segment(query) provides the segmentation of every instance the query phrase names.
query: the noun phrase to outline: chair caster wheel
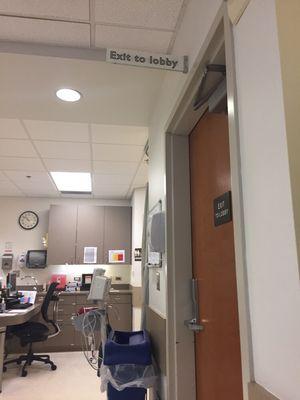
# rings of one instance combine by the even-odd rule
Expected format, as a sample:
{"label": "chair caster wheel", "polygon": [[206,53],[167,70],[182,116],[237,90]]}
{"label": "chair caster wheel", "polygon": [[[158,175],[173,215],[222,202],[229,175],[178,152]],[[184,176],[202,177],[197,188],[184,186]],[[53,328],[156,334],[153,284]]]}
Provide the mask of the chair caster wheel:
{"label": "chair caster wheel", "polygon": [[6,372],[7,371],[7,367],[5,366],[3,366],[3,372]]}
{"label": "chair caster wheel", "polygon": [[53,370],[53,371],[57,369],[57,366],[53,364],[52,366],[51,364],[51,370]]}
{"label": "chair caster wheel", "polygon": [[22,371],[21,375],[22,377],[26,377],[27,375],[27,371]]}

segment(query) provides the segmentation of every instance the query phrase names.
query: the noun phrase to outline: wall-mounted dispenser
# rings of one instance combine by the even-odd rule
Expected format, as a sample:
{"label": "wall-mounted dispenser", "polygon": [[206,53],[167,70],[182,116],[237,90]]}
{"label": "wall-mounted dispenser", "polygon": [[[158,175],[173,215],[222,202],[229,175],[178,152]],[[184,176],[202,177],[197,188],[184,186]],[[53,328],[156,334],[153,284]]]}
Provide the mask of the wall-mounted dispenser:
{"label": "wall-mounted dispenser", "polygon": [[4,253],[2,256],[2,268],[4,271],[8,271],[12,269],[13,265],[13,254],[9,253]]}

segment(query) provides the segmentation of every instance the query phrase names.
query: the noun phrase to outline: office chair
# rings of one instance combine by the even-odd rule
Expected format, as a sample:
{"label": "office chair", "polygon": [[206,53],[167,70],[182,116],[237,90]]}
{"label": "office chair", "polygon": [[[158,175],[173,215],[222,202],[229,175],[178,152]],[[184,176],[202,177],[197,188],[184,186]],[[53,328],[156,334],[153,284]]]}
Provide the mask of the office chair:
{"label": "office chair", "polygon": [[48,313],[48,309],[51,301],[55,301],[58,302],[58,297],[55,293],[55,290],[58,284],[57,282],[52,282],[49,287],[43,302],[41,309],[42,316],[46,324],[50,325],[54,330],[52,334],[47,325],[39,322],[29,321],[23,324],[11,327],[10,333],[18,337],[22,347],[29,346],[27,354],[19,356],[18,358],[6,361],[5,360],[3,370],[5,373],[7,364],[16,363],[20,365],[24,360],[25,362],[22,368],[21,374],[22,378],[27,376],[27,366],[32,364],[33,361],[37,361],[42,362],[51,366],[51,370],[56,370],[57,366],[51,361],[49,355],[34,355],[32,348],[33,343],[45,341],[50,337],[56,336],[60,332],[60,328],[55,321],[49,318]]}

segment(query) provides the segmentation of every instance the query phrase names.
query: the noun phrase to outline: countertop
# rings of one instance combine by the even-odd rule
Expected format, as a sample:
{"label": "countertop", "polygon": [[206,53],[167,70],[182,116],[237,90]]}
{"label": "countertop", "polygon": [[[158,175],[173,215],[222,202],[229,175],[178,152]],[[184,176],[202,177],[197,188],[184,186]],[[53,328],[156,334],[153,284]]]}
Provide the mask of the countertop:
{"label": "countertop", "polygon": [[[88,295],[89,293],[89,291],[76,291],[74,292],[60,291],[60,296],[77,295]],[[112,294],[132,294],[132,290],[130,289],[111,289],[109,293]],[[41,291],[43,292],[38,292],[37,295],[42,295],[42,296],[46,294],[46,291]]]}

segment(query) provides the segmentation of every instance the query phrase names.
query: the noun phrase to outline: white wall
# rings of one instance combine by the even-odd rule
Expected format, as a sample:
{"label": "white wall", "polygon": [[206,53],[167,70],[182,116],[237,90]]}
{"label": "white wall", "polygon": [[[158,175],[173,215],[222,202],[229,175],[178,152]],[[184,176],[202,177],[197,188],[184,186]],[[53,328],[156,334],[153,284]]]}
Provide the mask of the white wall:
{"label": "white wall", "polygon": [[[143,247],[142,246],[143,229],[144,215],[145,200],[146,192],[146,188],[140,188],[134,190],[131,203],[132,207],[132,258],[131,281],[131,285],[135,287],[142,287],[142,278],[141,261],[134,261],[134,249]],[[136,300],[134,298],[134,303],[132,309],[132,326],[133,330],[139,330],[141,326],[141,304],[136,304]]]}
{"label": "white wall", "polygon": [[246,237],[246,252],[249,281],[251,322],[254,358],[255,380],[282,400],[298,400],[300,395],[300,291],[289,173],[286,132],[275,7],[275,0],[252,0],[234,31],[237,74],[239,119],[241,142],[242,176]]}
{"label": "white wall", "polygon": [[142,283],[141,265],[141,261],[134,261],[134,248],[142,248],[143,225],[144,219],[144,212],[145,202],[146,188],[140,188],[134,190],[131,203],[132,207],[132,263],[131,282],[132,286],[141,287]]}
{"label": "white wall", "polygon": [[[169,118],[184,85],[188,78],[188,74],[177,73],[173,72],[167,72],[159,94],[157,103],[152,118],[149,129],[149,150],[150,154],[149,169],[149,207],[151,208],[158,200],[162,200],[163,208],[165,210],[165,142],[166,124]],[[207,35],[213,21],[222,3],[222,0],[189,0],[186,11],[174,45],[173,53],[179,55],[189,55],[190,70],[192,70],[193,65]],[[164,260],[163,267],[160,272],[161,276],[161,291],[156,290],[156,280],[155,271],[150,270],[149,287],[149,304],[152,309],[162,316],[166,317],[166,298],[167,294],[166,287],[167,260]]]}
{"label": "white wall", "polygon": [[[0,200],[0,214],[1,218],[0,231],[0,255],[2,255],[4,250],[5,242],[11,242],[14,256],[14,268],[18,269],[17,264],[18,255],[30,249],[43,249],[42,238],[48,231],[48,225],[49,209],[51,204],[67,204],[71,203],[82,204],[107,205],[129,205],[129,201],[105,200],[64,199],[46,198],[29,198],[15,197],[17,198],[2,197]],[[39,283],[45,283],[49,281],[51,274],[56,273],[62,273],[67,274],[69,281],[75,276],[79,276],[83,273],[88,273],[92,271],[95,266],[70,265],[64,266],[49,266],[42,270],[22,269],[21,275],[33,275],[37,278]],[[18,222],[18,218],[21,212],[27,210],[34,210],[39,216],[40,222],[36,228],[30,231],[26,231],[19,227]],[[131,266],[110,266],[103,267],[107,270],[107,275],[114,277],[121,276],[122,280],[117,283],[130,283],[131,270]],[[3,271],[0,269],[0,276],[3,276]]]}

